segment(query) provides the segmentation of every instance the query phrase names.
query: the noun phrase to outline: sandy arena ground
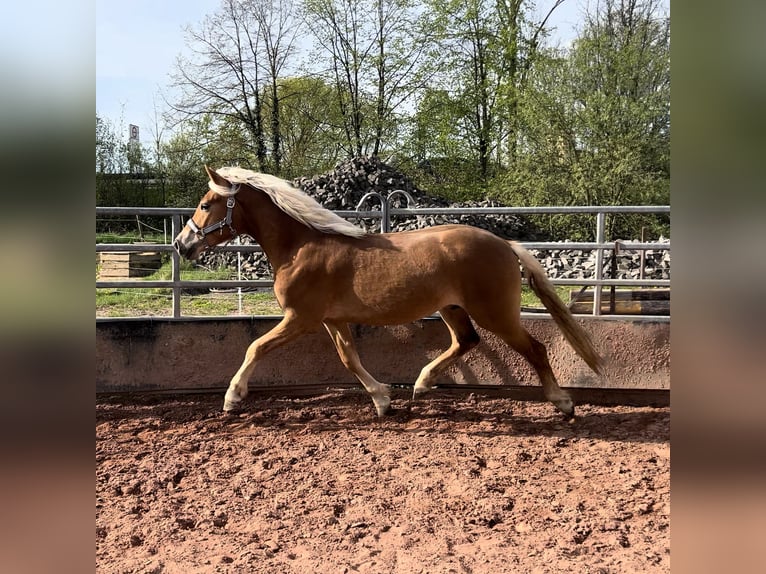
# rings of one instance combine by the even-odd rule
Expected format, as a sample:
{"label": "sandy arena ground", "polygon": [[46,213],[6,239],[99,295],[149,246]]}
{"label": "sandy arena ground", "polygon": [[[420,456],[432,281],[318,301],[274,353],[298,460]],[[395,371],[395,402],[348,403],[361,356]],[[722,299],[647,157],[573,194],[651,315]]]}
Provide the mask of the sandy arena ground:
{"label": "sandy arena ground", "polygon": [[394,390],[394,415],[376,419],[371,401],[364,393],[346,390],[299,398],[247,397],[243,412],[231,416],[221,412],[222,396],[142,397],[98,398],[96,412],[96,567],[102,573],[369,573],[639,573],[670,572],[670,408],[651,408],[578,406],[578,421],[567,424],[552,405],[435,392],[408,408],[406,390]]}

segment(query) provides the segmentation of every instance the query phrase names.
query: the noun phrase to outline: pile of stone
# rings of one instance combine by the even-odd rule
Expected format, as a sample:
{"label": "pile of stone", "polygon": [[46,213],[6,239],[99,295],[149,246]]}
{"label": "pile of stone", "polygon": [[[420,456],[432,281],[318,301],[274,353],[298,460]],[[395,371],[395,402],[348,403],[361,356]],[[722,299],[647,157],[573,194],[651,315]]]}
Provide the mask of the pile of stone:
{"label": "pile of stone", "polygon": [[[630,244],[638,241],[622,241],[616,259],[613,250],[604,251],[602,268],[603,278],[628,279],[670,279],[670,249],[661,249],[643,250],[643,270],[641,250],[630,250]],[[545,268],[550,278],[575,279],[593,279],[596,275],[596,250],[563,249],[536,249],[530,250]],[[669,244],[669,240],[660,236],[659,243]],[[613,260],[616,260],[616,269],[613,269]]]}
{"label": "pile of stone", "polygon": [[[380,210],[380,199],[370,197],[362,205],[358,204],[367,193],[374,192],[387,199],[394,191],[405,191],[415,202],[410,204],[404,194],[392,194],[390,205],[394,208],[418,207],[425,208],[466,207],[497,207],[501,205],[488,200],[477,202],[452,203],[442,198],[431,196],[416,187],[410,178],[376,157],[356,157],[340,164],[331,172],[311,178],[298,178],[292,182],[329,210],[353,210],[358,206],[363,210]],[[485,215],[447,215],[394,217],[391,223],[391,231],[404,231],[451,223],[460,223],[480,227],[506,238],[531,239],[525,220],[519,216]],[[353,221],[370,232],[380,231],[380,219],[361,218]]]}
{"label": "pile of stone", "polygon": [[[394,194],[391,199],[391,207],[397,208],[416,207],[499,207],[497,203],[488,200],[476,202],[451,203],[441,198],[430,196],[418,188],[409,177],[372,155],[372,157],[357,157],[338,164],[333,171],[310,178],[304,176],[291,182],[331,211],[355,210],[366,193],[375,192],[386,198],[394,191],[405,191],[413,200],[415,204],[408,204],[405,194]],[[450,223],[466,224],[482,228],[508,239],[528,240],[537,238],[530,232],[525,219],[514,215],[450,215],[398,216],[392,218],[391,231],[413,230]],[[272,271],[264,255],[259,252],[241,255],[241,271],[243,279],[271,279]],[[211,268],[229,267],[237,269],[237,253],[209,252],[200,257],[200,265]],[[379,232],[381,227],[380,218],[358,218],[351,221],[369,232]],[[381,210],[380,200],[370,197],[360,206],[361,210]],[[243,244],[254,243],[253,239],[242,235],[240,239]]]}
{"label": "pile of stone", "polygon": [[[424,203],[441,202],[440,206],[446,206],[448,202],[429,197],[415,186],[410,178],[382,161],[375,156],[369,157],[364,156],[350,159],[337,165],[333,171],[310,178],[304,177],[295,179],[292,183],[319,202],[324,207],[331,210],[354,210],[366,193],[377,192],[384,196],[395,190],[403,190],[412,196],[418,204]],[[396,207],[404,207],[400,202]],[[371,203],[370,207],[377,207]]]}

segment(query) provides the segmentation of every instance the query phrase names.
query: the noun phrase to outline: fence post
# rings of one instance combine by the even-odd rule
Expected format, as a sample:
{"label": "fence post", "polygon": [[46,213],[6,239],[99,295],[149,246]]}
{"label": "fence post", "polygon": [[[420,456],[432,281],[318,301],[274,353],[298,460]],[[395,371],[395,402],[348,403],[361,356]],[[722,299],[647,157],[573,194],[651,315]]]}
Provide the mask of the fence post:
{"label": "fence post", "polygon": [[381,232],[386,233],[390,232],[391,227],[390,216],[390,196],[386,198],[379,196],[381,201]]}
{"label": "fence post", "polygon": [[390,232],[391,228],[390,212],[392,199],[397,195],[401,195],[405,198],[406,204],[406,208],[409,208],[415,204],[414,198],[406,191],[397,189],[389,193],[384,202],[383,201],[384,206],[382,212],[383,220],[385,224],[382,228],[384,233]]}
{"label": "fence post", "polygon": [[391,205],[392,199],[397,195],[401,195],[405,197],[407,208],[416,202],[408,192],[401,190],[394,190],[385,197],[380,193],[375,191],[364,194],[356,206],[356,211],[360,211],[363,204],[370,198],[375,198],[379,200],[381,205],[381,233],[387,233],[391,231],[392,224],[391,219]]}
{"label": "fence post", "polygon": [[379,193],[374,191],[365,193],[359,201],[356,207],[356,211],[360,211],[363,205],[368,199],[372,198],[376,198],[380,201],[381,205],[381,231],[382,233],[387,231],[387,223],[388,211],[386,203],[386,199]]}
{"label": "fence post", "polygon": [[[594,287],[593,310],[593,315],[601,316],[601,294],[602,286],[600,282],[603,278],[603,250],[599,247],[596,251],[596,279],[599,283]],[[604,243],[605,239],[605,213],[601,211],[597,212],[596,231],[596,242],[600,244]]]}
{"label": "fence post", "polygon": [[[171,258],[172,280],[174,284],[172,288],[172,316],[178,319],[181,315],[180,301],[181,297],[181,288],[177,285],[180,280],[180,254],[174,249],[171,253]],[[181,214],[173,214],[171,220],[172,223],[171,228],[172,238],[175,239],[181,229]]]}

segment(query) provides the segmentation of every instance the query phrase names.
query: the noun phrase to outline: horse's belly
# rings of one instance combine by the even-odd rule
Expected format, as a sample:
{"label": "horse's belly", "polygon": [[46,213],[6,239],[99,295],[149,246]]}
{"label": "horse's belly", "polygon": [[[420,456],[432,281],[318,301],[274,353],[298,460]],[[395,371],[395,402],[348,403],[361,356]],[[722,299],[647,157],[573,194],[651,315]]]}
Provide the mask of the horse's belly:
{"label": "horse's belly", "polygon": [[353,323],[380,325],[409,323],[433,314],[445,305],[457,303],[454,297],[446,291],[438,291],[428,288],[422,288],[415,292],[389,291],[383,293],[372,289],[366,292],[353,293],[334,302],[327,311],[327,318]]}

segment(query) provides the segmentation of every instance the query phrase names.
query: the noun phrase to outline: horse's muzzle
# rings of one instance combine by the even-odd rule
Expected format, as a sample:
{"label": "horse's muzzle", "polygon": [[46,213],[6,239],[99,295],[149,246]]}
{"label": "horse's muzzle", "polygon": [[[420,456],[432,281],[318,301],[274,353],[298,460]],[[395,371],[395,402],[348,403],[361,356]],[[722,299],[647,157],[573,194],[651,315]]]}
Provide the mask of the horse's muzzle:
{"label": "horse's muzzle", "polygon": [[176,237],[172,244],[179,255],[189,260],[193,260],[197,258],[204,247],[196,236],[188,230],[184,228]]}

